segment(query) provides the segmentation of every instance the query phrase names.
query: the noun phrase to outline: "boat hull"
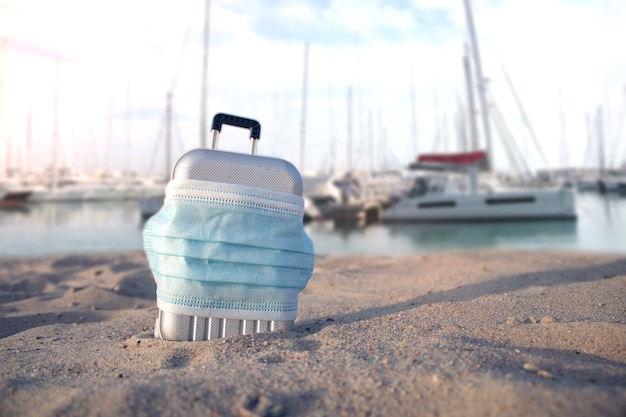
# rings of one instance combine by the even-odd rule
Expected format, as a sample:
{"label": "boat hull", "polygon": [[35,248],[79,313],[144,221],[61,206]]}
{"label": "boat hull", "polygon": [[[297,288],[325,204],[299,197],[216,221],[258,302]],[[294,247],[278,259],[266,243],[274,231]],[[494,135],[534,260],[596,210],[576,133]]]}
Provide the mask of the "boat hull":
{"label": "boat hull", "polygon": [[406,197],[383,213],[381,221],[388,222],[457,222],[538,220],[568,219],[573,221],[577,218],[573,193],[569,190],[535,190],[526,192],[513,192],[485,194],[441,194],[410,198]]}
{"label": "boat hull", "polygon": [[0,199],[0,208],[12,208],[21,207],[26,201],[31,194],[31,191],[8,191],[4,193]]}

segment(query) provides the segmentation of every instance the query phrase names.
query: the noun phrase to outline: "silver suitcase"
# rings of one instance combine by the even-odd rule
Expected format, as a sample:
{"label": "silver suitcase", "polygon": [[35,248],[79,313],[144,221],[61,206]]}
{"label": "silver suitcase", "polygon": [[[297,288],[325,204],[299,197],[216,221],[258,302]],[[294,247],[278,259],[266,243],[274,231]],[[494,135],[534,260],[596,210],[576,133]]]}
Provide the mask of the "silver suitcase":
{"label": "silver suitcase", "polygon": [[[183,154],[173,166],[171,179],[188,179],[237,184],[302,196],[302,181],[299,171],[290,163],[281,159],[256,155],[261,129],[260,123],[255,120],[221,113],[213,116],[211,149],[196,149]],[[155,327],[155,337],[170,340],[206,340],[246,334],[292,330],[294,321],[239,320],[230,318],[189,316],[160,310]],[[250,154],[237,153],[217,150],[219,134],[223,125],[230,125],[250,130]],[[200,339],[197,335],[203,335]]]}

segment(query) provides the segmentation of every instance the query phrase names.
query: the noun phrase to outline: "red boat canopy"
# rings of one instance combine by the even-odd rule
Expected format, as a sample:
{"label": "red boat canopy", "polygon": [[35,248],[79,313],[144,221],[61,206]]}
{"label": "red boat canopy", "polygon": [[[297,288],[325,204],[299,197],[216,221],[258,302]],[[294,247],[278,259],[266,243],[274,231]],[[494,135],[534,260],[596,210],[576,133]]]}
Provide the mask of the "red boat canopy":
{"label": "red boat canopy", "polygon": [[487,156],[485,152],[481,151],[476,151],[474,152],[456,153],[434,154],[423,154],[418,156],[417,161],[419,164],[430,163],[444,164],[467,165],[474,164],[486,159]]}
{"label": "red boat canopy", "polygon": [[444,171],[465,171],[470,167],[475,167],[481,171],[486,171],[490,168],[488,166],[487,153],[483,151],[472,151],[474,152],[452,153],[423,154],[418,156],[417,161],[409,165],[409,169],[415,170]]}

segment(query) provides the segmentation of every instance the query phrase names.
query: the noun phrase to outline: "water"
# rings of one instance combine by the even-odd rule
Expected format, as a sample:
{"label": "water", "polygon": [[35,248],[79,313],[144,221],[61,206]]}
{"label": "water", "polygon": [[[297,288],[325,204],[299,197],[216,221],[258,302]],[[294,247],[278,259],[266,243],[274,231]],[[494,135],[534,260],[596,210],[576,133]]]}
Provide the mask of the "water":
{"label": "water", "polygon": [[[615,253],[626,253],[626,198],[601,196],[594,194],[577,194],[578,221],[544,221],[530,222],[445,224],[381,224],[371,225],[363,229],[335,229],[331,222],[313,223],[306,226],[306,231],[312,239],[317,254],[352,254],[359,253],[392,255],[474,248],[508,248],[574,250]],[[30,205],[21,210],[0,210],[0,256],[34,256],[69,253],[119,252],[142,249],[142,232],[143,223],[135,201],[122,202],[54,203]]]}

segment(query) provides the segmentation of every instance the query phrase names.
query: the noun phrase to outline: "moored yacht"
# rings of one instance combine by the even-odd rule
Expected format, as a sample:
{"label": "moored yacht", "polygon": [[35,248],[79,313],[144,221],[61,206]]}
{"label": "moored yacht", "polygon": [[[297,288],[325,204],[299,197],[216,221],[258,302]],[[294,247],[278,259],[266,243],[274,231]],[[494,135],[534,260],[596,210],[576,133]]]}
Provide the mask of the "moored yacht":
{"label": "moored yacht", "polygon": [[32,189],[14,181],[8,180],[0,183],[0,208],[14,208],[23,206],[32,193]]}
{"label": "moored yacht", "polygon": [[484,152],[472,152],[455,154],[432,154],[419,156],[418,162],[409,167],[414,170],[454,171],[468,175],[469,185],[465,191],[438,193],[425,193],[415,189],[410,190],[403,198],[383,213],[382,220],[386,222],[441,222],[464,221],[506,221],[521,220],[566,219],[573,220],[577,218],[574,194],[570,189],[534,189],[503,191],[485,191],[478,188],[478,170],[485,165],[486,156]]}
{"label": "moored yacht", "polygon": [[0,192],[0,208],[12,208],[21,207],[26,201],[31,194],[30,190],[4,190]]}

